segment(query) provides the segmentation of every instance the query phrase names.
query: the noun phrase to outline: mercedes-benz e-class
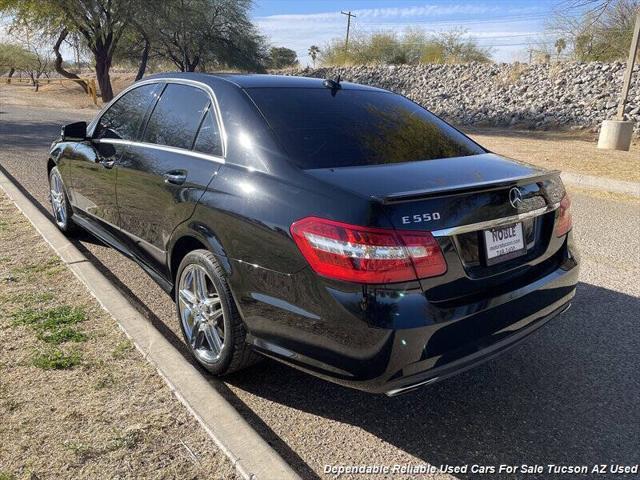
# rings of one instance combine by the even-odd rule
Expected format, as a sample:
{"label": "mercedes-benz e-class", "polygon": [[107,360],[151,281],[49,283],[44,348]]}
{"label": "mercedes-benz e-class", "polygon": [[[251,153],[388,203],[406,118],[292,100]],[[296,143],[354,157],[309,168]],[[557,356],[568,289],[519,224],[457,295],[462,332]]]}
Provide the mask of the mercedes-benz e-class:
{"label": "mercedes-benz e-class", "polygon": [[173,298],[184,337],[197,361],[217,376],[233,372],[266,355],[326,379],[363,390],[394,395],[463,371],[508,349],[570,306],[579,273],[571,232],[570,201],[557,172],[551,172],[491,153],[428,111],[403,96],[376,88],[332,80],[262,75],[168,74],[152,76],[131,86],[109,103],[89,125],[80,122],[64,126],[61,137],[52,146],[48,165],[53,211],[58,228],[68,233],[80,226],[133,259]]}

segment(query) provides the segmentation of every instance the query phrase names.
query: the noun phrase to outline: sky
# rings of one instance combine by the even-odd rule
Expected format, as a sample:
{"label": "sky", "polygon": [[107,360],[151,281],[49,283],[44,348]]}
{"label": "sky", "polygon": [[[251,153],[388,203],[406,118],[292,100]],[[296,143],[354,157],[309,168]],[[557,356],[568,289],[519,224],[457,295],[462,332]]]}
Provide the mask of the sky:
{"label": "sky", "polygon": [[310,46],[315,44],[321,48],[333,38],[344,38],[348,19],[340,11],[350,11],[357,16],[351,20],[351,34],[385,30],[392,30],[400,33],[408,27],[421,27],[429,33],[457,29],[467,29],[467,36],[475,38],[479,45],[492,47],[494,60],[499,62],[526,61],[528,57],[526,50],[529,43],[541,40],[545,22],[553,10],[563,3],[558,0],[431,1],[427,2],[396,0],[349,0],[335,1],[331,0],[315,1],[293,0],[256,0],[251,17],[273,46],[283,46],[295,50],[302,65],[309,65],[311,61],[307,51]]}

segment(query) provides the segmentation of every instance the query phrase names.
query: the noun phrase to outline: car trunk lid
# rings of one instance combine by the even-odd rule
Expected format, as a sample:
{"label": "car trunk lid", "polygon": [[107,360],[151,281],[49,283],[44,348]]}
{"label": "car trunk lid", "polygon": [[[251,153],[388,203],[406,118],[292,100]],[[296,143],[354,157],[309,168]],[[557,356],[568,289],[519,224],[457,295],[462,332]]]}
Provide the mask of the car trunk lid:
{"label": "car trunk lid", "polygon": [[[548,251],[553,229],[555,210],[565,192],[557,172],[549,172],[533,166],[488,153],[479,155],[399,164],[307,170],[309,174],[341,188],[372,198],[393,226],[400,230],[431,231],[438,240],[445,254],[449,270],[445,275],[458,284],[456,290],[461,298],[474,294],[487,282],[477,282],[492,276],[491,286],[499,288],[506,282],[514,282],[513,271],[554,253]],[[524,250],[509,258],[488,259],[484,233],[495,226],[520,224],[522,240]],[[423,288],[439,285],[433,292],[433,299],[440,301],[451,300],[452,289],[441,287],[443,279],[424,279]],[[517,189],[517,198],[510,198],[513,189]]]}

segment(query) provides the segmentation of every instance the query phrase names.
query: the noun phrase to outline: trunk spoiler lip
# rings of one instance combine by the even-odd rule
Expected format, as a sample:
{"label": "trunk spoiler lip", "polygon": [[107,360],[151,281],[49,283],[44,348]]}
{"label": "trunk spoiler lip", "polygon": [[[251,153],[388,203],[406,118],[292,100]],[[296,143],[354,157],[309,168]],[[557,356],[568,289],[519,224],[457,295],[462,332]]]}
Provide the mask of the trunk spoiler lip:
{"label": "trunk spoiler lip", "polygon": [[413,201],[421,199],[452,196],[467,193],[483,192],[501,189],[510,186],[515,186],[533,183],[537,183],[548,179],[554,176],[560,177],[560,170],[550,170],[545,172],[513,177],[509,177],[502,179],[456,185],[452,187],[442,186],[410,191],[393,193],[383,196],[379,196],[373,195],[372,198],[384,204],[393,204]]}

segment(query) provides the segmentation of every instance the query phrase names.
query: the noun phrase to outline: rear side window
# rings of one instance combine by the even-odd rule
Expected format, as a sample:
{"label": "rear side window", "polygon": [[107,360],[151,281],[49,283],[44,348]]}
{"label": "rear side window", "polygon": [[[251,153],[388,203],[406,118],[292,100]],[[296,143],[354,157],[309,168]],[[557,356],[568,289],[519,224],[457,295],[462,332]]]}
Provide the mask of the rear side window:
{"label": "rear side window", "polygon": [[373,165],[446,158],[486,153],[481,147],[431,113],[402,96],[385,92],[345,89],[334,91],[327,89],[288,88],[256,88],[248,90],[294,163],[304,169]]}
{"label": "rear side window", "polygon": [[206,112],[199,129],[193,148],[196,151],[207,154],[218,156],[223,156],[221,137],[218,124],[213,114],[211,103],[209,105]]}
{"label": "rear side window", "polygon": [[102,116],[98,122],[93,135],[94,138],[108,138],[128,140],[136,140],[137,135],[142,121],[149,107],[155,99],[154,93],[158,87],[157,83],[138,87],[131,90],[118,99]]}
{"label": "rear side window", "polygon": [[145,142],[188,149],[192,147],[199,126],[209,102],[209,96],[202,89],[180,84],[168,84],[157,103],[148,121],[144,137]]}

